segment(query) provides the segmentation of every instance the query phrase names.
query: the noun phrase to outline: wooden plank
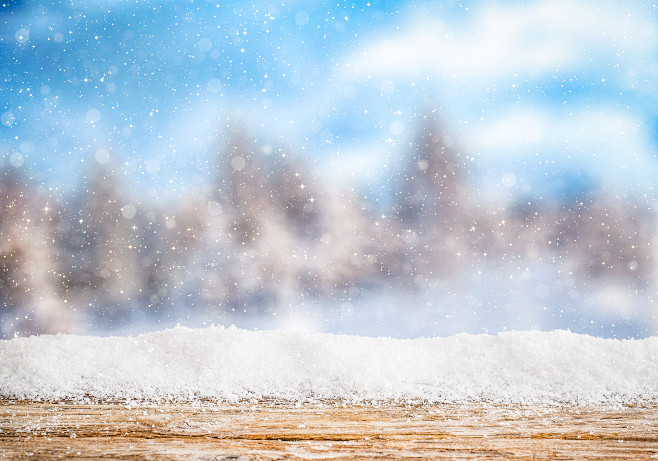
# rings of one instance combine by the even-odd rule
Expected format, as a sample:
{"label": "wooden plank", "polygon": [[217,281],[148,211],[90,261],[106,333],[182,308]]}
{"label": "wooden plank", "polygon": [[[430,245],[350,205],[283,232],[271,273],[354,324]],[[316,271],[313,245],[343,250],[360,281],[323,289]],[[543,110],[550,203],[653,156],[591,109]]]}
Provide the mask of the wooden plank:
{"label": "wooden plank", "polygon": [[232,404],[203,402],[183,404],[139,404],[101,403],[97,404],[47,403],[0,400],[0,458],[23,459],[108,458],[141,460],[198,459],[202,460],[255,459],[397,459],[406,458],[429,459],[491,459],[496,458],[519,459],[658,459],[658,406],[613,409],[480,404],[442,405],[346,405],[335,403],[294,405],[269,402]]}

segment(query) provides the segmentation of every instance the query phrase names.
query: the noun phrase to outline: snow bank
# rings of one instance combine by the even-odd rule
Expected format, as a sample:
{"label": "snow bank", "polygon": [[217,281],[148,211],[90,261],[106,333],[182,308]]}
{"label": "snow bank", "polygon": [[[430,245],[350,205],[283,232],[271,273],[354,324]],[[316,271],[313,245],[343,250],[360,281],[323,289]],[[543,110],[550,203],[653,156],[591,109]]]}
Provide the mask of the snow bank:
{"label": "snow bank", "polygon": [[444,338],[406,340],[272,331],[258,332],[219,327],[197,330],[180,328],[133,337],[39,336],[0,341],[0,395],[8,398],[31,399],[92,399],[187,400],[202,398],[231,401],[255,398],[271,398],[295,401],[314,399],[338,399],[350,401],[413,400],[432,402],[483,401],[517,403],[615,404],[658,401],[658,337],[639,340],[609,340],[562,331],[543,332],[512,332],[497,335],[460,335]]}

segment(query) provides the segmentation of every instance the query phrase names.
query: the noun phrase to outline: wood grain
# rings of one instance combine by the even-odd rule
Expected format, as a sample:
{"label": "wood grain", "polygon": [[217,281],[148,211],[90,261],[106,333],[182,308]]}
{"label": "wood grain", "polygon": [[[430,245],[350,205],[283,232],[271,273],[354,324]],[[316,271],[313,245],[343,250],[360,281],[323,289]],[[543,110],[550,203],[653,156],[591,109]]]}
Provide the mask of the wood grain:
{"label": "wood grain", "polygon": [[628,407],[616,409],[478,404],[444,405],[345,405],[338,403],[320,403],[297,405],[269,402],[232,404],[204,402],[181,404],[139,404],[101,403],[95,404],[47,403],[0,400],[0,459],[90,459],[113,458],[140,460],[197,459],[201,460],[278,459],[501,459],[658,459],[658,406]]}

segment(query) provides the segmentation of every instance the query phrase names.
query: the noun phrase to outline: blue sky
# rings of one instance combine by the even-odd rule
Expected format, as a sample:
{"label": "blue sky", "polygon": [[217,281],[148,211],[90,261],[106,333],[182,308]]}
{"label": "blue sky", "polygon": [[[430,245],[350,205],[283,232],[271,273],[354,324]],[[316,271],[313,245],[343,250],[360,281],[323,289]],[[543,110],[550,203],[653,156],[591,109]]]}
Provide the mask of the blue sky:
{"label": "blue sky", "polygon": [[514,2],[262,2],[77,0],[64,2],[24,1],[0,6],[0,163],[27,171],[39,182],[67,191],[98,163],[110,162],[126,173],[126,180],[153,199],[170,197],[211,182],[224,131],[231,121],[240,120],[248,132],[272,146],[272,155],[290,154],[305,157],[325,180],[375,185],[396,174],[419,115],[435,108],[467,157],[472,175],[483,195],[505,199],[520,194],[561,195],[576,187],[604,187],[615,193],[656,196],[658,108],[658,32],[655,6],[650,2],[536,1]]}

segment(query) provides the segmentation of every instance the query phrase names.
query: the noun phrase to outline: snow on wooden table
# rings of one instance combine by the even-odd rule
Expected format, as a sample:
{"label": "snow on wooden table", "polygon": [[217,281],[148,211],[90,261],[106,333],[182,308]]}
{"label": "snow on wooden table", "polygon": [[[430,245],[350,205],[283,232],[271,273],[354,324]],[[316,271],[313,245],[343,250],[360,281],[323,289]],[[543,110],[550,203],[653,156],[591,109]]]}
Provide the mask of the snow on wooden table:
{"label": "snow on wooden table", "polygon": [[49,403],[12,400],[0,400],[0,458],[15,459],[107,458],[168,460],[173,459],[221,460],[226,459],[397,459],[406,458],[429,459],[490,459],[495,458],[518,459],[658,459],[658,406],[643,406],[612,408],[533,405],[496,405],[481,403],[417,405],[382,404],[378,405],[308,404],[293,405],[263,401],[256,403],[221,404],[207,402],[176,404],[129,404],[109,403],[89,404],[57,402]]}
{"label": "snow on wooden table", "polygon": [[355,403],[367,401],[417,401],[441,403],[482,402],[525,404],[625,405],[658,402],[658,337],[634,340],[603,339],[564,331],[542,332],[509,332],[496,335],[460,335],[444,338],[397,339],[273,331],[251,331],[219,327],[192,329],[178,328],[131,337],[98,337],[67,335],[46,335],[0,341],[0,398],[35,400],[77,400],[89,397],[102,401],[122,401],[128,399],[178,402],[201,399],[234,402],[250,399],[273,398],[290,401],[339,399]]}

